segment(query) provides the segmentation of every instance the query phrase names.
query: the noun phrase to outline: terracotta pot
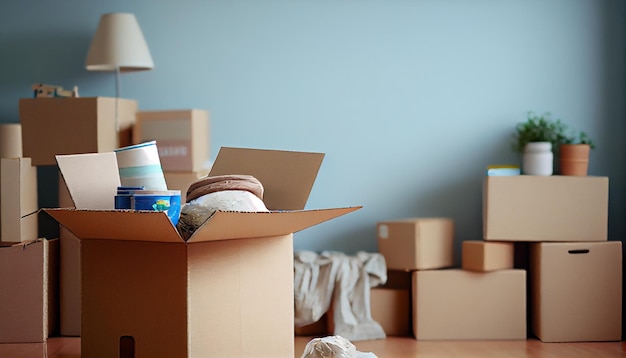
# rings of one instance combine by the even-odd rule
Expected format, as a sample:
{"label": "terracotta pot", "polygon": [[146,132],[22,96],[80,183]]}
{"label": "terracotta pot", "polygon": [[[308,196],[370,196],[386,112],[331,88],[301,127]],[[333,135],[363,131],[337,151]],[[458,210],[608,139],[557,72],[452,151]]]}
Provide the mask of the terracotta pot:
{"label": "terracotta pot", "polygon": [[582,176],[587,176],[590,150],[590,145],[586,144],[562,144],[559,149],[559,167],[561,175]]}

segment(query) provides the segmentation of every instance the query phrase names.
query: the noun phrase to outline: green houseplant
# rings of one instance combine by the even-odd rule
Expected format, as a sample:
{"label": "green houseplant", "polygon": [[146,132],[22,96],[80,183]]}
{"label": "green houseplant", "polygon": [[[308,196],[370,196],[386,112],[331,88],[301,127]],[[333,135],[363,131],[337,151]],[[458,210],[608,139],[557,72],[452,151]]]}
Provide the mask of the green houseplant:
{"label": "green houseplant", "polygon": [[516,130],[512,147],[514,152],[522,154],[527,144],[533,142],[550,142],[554,149],[567,138],[565,135],[567,129],[566,125],[559,120],[553,120],[550,113],[547,112],[542,115],[538,115],[533,112],[528,112],[527,121],[516,124]]}
{"label": "green houseplant", "polygon": [[552,175],[553,157],[558,157],[558,169],[560,175],[568,175],[583,176],[587,175],[590,150],[595,148],[595,144],[586,132],[570,128],[559,119],[553,119],[548,111],[542,115],[538,115],[533,112],[528,112],[527,120],[517,124],[512,147],[513,151],[522,154],[524,174],[539,175]]}
{"label": "green houseplant", "polygon": [[522,154],[522,169],[524,174],[535,175],[552,175],[554,166],[553,161],[554,156],[553,152],[565,138],[565,134],[567,127],[559,120],[553,120],[550,113],[547,112],[542,115],[538,115],[533,112],[528,112],[527,120],[516,125],[514,140],[512,146],[513,151]]}

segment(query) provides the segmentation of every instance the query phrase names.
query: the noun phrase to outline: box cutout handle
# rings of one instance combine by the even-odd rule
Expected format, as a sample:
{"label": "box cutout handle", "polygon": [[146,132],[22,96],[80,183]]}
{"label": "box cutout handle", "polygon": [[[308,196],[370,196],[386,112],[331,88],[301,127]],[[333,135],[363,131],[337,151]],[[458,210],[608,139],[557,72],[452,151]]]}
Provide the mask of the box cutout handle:
{"label": "box cutout handle", "polygon": [[568,250],[568,253],[571,254],[586,254],[590,252],[590,250],[588,249],[577,249],[573,250]]}
{"label": "box cutout handle", "polygon": [[134,337],[130,336],[121,336],[120,338],[119,351],[119,358],[135,358],[135,342]]}

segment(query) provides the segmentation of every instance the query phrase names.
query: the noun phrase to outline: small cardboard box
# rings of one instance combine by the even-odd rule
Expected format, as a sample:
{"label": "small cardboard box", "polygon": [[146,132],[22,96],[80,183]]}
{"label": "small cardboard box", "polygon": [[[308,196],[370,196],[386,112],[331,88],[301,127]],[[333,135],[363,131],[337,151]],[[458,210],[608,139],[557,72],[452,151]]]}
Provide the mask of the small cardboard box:
{"label": "small cardboard box", "polygon": [[388,269],[394,270],[418,270],[451,267],[453,263],[454,255],[453,251],[454,229],[453,220],[445,218],[412,218],[400,220],[381,222],[377,223],[378,241],[379,252],[384,256]]}
{"label": "small cardboard box", "polygon": [[205,170],[193,172],[164,172],[165,179],[167,186],[169,190],[181,190],[181,202],[184,203],[186,202],[186,194],[189,187],[192,183],[199,179],[208,175],[210,170]]}
{"label": "small cardboard box", "polygon": [[514,260],[515,256],[514,247],[514,243],[510,242],[496,242],[474,241],[464,241],[462,244],[462,268],[467,270],[480,271],[489,271],[514,268]]}
{"label": "small cardboard box", "polygon": [[4,243],[0,245],[0,343],[30,343],[45,342],[47,338],[57,332],[58,326],[58,301],[57,297],[58,277],[58,240],[51,240],[39,239],[29,243],[8,244]]}
{"label": "small cardboard box", "polygon": [[[116,189],[115,153],[57,156],[61,171],[77,209],[45,209],[49,214],[78,237],[82,246],[82,308],[81,353],[86,356],[118,357],[120,349],[127,347],[139,356],[204,357],[294,356],[294,328],[293,233],[359,209],[354,207],[312,210],[299,209],[267,212],[246,212],[218,211],[185,242],[164,212],[97,209],[100,205],[92,200],[108,205]],[[323,154],[309,153],[221,148],[214,166],[228,172],[254,175],[264,184],[267,203],[287,202],[307,197],[311,179],[305,180],[305,184],[288,182],[276,192],[272,179],[282,182],[283,178],[301,175],[300,168],[309,167],[308,173],[316,176]],[[271,172],[278,167],[285,172]]]}
{"label": "small cardboard box", "polygon": [[37,168],[32,166],[30,158],[21,158],[4,158],[0,159],[0,196],[2,199],[0,202],[0,220],[1,224],[0,231],[0,241],[7,242],[22,242],[34,240],[38,238],[38,216],[35,214],[38,210],[37,181]]}
{"label": "small cardboard box", "polygon": [[483,191],[483,239],[491,241],[606,241],[608,220],[608,188],[609,182],[607,177],[554,176],[541,176],[522,175],[518,176],[485,177]]}
{"label": "small cardboard box", "polygon": [[372,319],[379,323],[387,336],[411,336],[411,312],[410,290],[406,289],[398,289],[380,288],[376,287],[371,289],[370,296],[370,303]]}
{"label": "small cardboard box", "polygon": [[548,342],[601,341],[621,341],[622,323],[622,243],[617,241],[586,243],[533,243],[530,248],[530,296],[532,323],[532,331],[541,341]]}
{"label": "small cardboard box", "polygon": [[141,111],[137,112],[135,125],[133,133],[133,140],[135,144],[156,140],[160,159],[163,170],[167,172],[194,172],[206,169],[210,155],[209,116],[207,111],[198,109],[191,109],[187,110],[155,111]]}
{"label": "small cardboard box", "polygon": [[475,272],[459,269],[448,269],[444,270],[413,271],[413,332],[417,340],[523,340],[527,339],[526,310],[526,270],[503,270],[488,272]]}
{"label": "small cardboard box", "polygon": [[83,98],[28,98],[19,100],[19,113],[22,130],[23,156],[32,158],[33,166],[46,165],[56,165],[55,154],[67,154],[109,152],[117,148],[132,144],[132,130],[138,103],[134,100],[103,97],[85,97]]}

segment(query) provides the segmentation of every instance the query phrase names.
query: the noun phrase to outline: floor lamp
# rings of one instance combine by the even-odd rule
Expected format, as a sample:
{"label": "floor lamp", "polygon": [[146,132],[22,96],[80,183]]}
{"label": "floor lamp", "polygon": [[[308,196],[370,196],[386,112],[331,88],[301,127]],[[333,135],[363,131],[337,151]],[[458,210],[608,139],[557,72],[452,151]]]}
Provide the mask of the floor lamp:
{"label": "floor lamp", "polygon": [[116,130],[118,129],[117,106],[117,101],[120,97],[120,72],[127,72],[153,69],[154,65],[150,52],[136,17],[132,14],[126,13],[109,13],[101,16],[97,29],[93,37],[86,60],[86,69],[90,71],[114,71],[116,84]]}

